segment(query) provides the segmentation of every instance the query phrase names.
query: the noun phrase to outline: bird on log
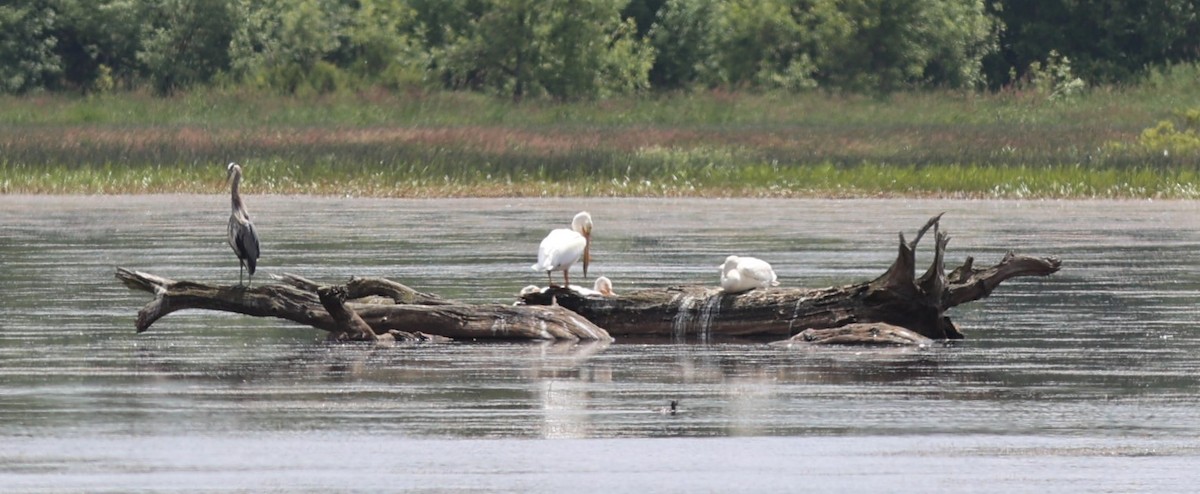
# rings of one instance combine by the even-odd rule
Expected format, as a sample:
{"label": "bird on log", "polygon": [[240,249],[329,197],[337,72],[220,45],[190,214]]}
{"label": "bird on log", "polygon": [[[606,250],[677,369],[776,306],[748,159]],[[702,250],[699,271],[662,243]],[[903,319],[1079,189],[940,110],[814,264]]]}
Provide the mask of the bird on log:
{"label": "bird on log", "polygon": [[[950,236],[939,230],[940,213],[923,225],[910,242],[901,233],[895,259],[883,274],[871,280],[823,288],[770,288],[731,293],[714,286],[669,286],[611,293],[611,283],[597,283],[594,290],[573,286],[523,289],[517,304],[466,304],[445,300],[382,278],[353,278],[343,284],[322,284],[293,275],[280,276],[282,283],[266,283],[251,288],[172,279],[118,267],[116,277],[130,288],[152,294],[153,298],[138,313],[135,328],[141,333],[164,316],[185,309],[203,309],[279,318],[328,331],[335,341],[377,341],[402,337],[422,341],[437,337],[466,340],[523,339],[565,341],[611,341],[613,337],[630,338],[668,337],[675,341],[730,339],[782,340],[782,346],[803,348],[821,344],[844,344],[929,346],[934,341],[963,339],[965,335],[946,313],[951,308],[990,296],[1005,280],[1021,277],[1043,277],[1058,272],[1062,264],[1057,257],[1032,257],[1009,253],[992,266],[978,267],[969,255],[961,265],[947,272],[945,258]],[[916,263],[917,245],[928,230],[934,238],[932,260],[922,275]],[[234,194],[234,217],[249,220],[239,205],[236,184]],[[575,258],[586,259],[587,237]]]}
{"label": "bird on log", "polygon": [[[601,276],[596,279],[592,288],[589,288],[576,285],[570,285],[566,287],[555,287],[553,288],[569,290],[583,297],[616,297],[618,296],[613,289],[612,281],[607,277]],[[543,293],[552,287],[541,288],[536,285],[529,285],[518,291],[518,298],[523,297],[528,294]]]}
{"label": "bird on log", "polygon": [[618,295],[614,291],[612,282],[607,276],[600,276],[595,281],[593,290],[602,296],[611,297]]}
{"label": "bird on log", "polygon": [[[823,288],[785,288],[755,289],[734,293],[721,286],[671,285],[623,292],[619,297],[597,297],[560,287],[526,289],[521,292],[518,303],[533,305],[553,305],[567,308],[608,331],[613,337],[669,337],[678,341],[710,341],[714,338],[788,338],[803,335],[791,343],[801,345],[823,342],[877,344],[881,342],[910,345],[920,341],[961,339],[965,336],[945,312],[956,306],[989,296],[1002,282],[1015,277],[1045,277],[1060,270],[1061,262],[1057,257],[1029,257],[1009,253],[993,266],[980,269],[969,255],[961,266],[947,272],[945,258],[949,235],[939,229],[941,213],[929,219],[909,242],[901,232],[896,256],[888,270],[873,280]],[[916,248],[927,231],[934,235],[932,261],[922,275],[916,264]]]}
{"label": "bird on log", "polygon": [[779,285],[777,277],[770,264],[760,259],[752,257],[741,257],[730,254],[722,265],[717,268],[721,270],[721,287],[725,293],[739,293],[758,288],[765,288]]}
{"label": "bird on log", "polygon": [[248,271],[250,284],[255,271],[260,252],[259,237],[247,211],[239,193],[239,188],[242,177],[242,169],[236,162],[230,162],[227,167],[227,181],[231,186],[231,194],[232,210],[228,225],[228,242],[239,261],[239,285],[241,285],[243,270]]}
{"label": "bird on log", "polygon": [[571,229],[563,228],[552,230],[542,241],[539,247],[537,263],[532,265],[532,270],[546,272],[550,286],[555,286],[551,275],[552,271],[563,271],[564,286],[570,287],[569,276],[569,269],[582,259],[583,273],[586,278],[590,261],[590,253],[591,233],[593,226],[592,219],[589,213],[585,211],[576,214],[571,223]]}

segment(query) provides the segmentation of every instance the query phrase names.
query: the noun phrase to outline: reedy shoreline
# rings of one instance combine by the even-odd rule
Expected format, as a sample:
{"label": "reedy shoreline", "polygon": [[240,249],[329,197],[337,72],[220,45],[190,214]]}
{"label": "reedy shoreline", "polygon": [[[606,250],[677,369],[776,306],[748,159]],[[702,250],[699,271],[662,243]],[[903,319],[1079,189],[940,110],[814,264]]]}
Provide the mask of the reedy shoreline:
{"label": "reedy shoreline", "polygon": [[385,197],[612,196],[679,197],[916,197],[1007,198],[1200,198],[1200,160],[1195,153],[1163,153],[1133,145],[1145,129],[1185,108],[1200,106],[1200,97],[1185,84],[1160,84],[1119,91],[1094,91],[1070,101],[1050,101],[1038,94],[897,94],[885,99],[810,93],[801,95],[708,93],[570,103],[534,102],[518,105],[469,94],[346,94],[308,100],[241,92],[204,92],[168,98],[129,94],[94,97],[41,96],[0,98],[0,194],[81,194],[206,193],[216,190],[226,162],[239,161],[246,169],[245,193],[341,195]]}

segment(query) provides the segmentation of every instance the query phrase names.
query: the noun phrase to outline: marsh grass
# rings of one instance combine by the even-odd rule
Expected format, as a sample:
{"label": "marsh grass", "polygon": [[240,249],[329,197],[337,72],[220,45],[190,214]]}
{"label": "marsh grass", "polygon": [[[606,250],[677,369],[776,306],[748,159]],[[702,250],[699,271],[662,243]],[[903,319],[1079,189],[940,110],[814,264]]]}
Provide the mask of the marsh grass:
{"label": "marsh grass", "polygon": [[127,94],[92,97],[43,96],[0,98],[0,193],[149,193],[218,191],[226,162],[238,161],[245,167],[247,193],[296,193],[409,197],[581,195],[604,196],[776,196],[1121,197],[1197,198],[1200,181],[1197,153],[1167,153],[1134,144],[1145,129],[1185,108],[1200,108],[1200,95],[1192,89],[1198,69],[1184,67],[1157,74],[1140,87],[1094,91],[1067,101],[1050,101],[1041,95],[1010,92],[997,94],[915,93],[879,98],[822,94],[736,94],[716,92],[572,103],[531,102],[519,105],[463,93],[408,94],[366,93],[336,95],[307,100],[235,91],[205,91],[169,98]]}

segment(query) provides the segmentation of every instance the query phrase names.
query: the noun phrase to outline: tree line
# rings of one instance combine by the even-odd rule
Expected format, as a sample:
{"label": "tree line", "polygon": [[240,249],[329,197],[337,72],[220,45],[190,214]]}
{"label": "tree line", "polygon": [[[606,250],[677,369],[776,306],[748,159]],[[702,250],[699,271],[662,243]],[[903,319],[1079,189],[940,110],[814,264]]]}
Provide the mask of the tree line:
{"label": "tree line", "polygon": [[713,88],[802,91],[816,89],[868,93],[941,88],[974,90],[1012,87],[1027,83],[1082,84],[1120,84],[1134,81],[1155,67],[1195,61],[1200,54],[1200,0],[1118,1],[1114,0],[477,0],[0,0],[0,93],[67,91],[90,93],[148,88],[161,94],[207,86],[245,86],[291,94],[312,94],[379,87],[397,91],[438,89],[480,91],[514,98],[583,99],[638,92]]}

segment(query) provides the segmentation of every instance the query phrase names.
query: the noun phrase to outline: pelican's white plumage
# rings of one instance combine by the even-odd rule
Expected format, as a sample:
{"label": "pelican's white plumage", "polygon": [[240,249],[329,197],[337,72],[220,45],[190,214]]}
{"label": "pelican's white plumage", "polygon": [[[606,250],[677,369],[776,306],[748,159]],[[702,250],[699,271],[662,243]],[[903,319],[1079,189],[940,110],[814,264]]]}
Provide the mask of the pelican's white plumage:
{"label": "pelican's white plumage", "polygon": [[596,279],[594,283],[593,288],[589,288],[576,285],[569,285],[568,288],[585,297],[599,296],[608,297],[612,297],[617,295],[613,292],[611,280],[607,277],[601,276]]}
{"label": "pelican's white plumage", "polygon": [[753,257],[741,257],[732,255],[727,257],[724,264],[718,267],[721,271],[721,288],[728,293],[737,293],[759,288],[778,286],[777,277],[769,263]]}
{"label": "pelican's white plumage", "polygon": [[577,214],[573,219],[570,229],[556,229],[550,232],[540,244],[538,252],[538,262],[532,265],[533,270],[546,272],[550,285],[554,286],[550,272],[562,270],[564,278],[564,286],[570,286],[569,279],[569,270],[571,266],[582,259],[584,276],[586,277],[590,258],[590,237],[593,224],[590,214],[585,211]]}
{"label": "pelican's white plumage", "polygon": [[616,296],[615,292],[613,290],[613,285],[610,279],[604,276],[600,276],[595,280],[594,287],[594,291],[603,296],[609,297]]}

